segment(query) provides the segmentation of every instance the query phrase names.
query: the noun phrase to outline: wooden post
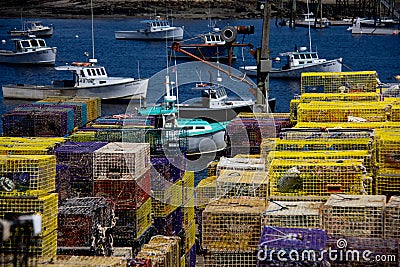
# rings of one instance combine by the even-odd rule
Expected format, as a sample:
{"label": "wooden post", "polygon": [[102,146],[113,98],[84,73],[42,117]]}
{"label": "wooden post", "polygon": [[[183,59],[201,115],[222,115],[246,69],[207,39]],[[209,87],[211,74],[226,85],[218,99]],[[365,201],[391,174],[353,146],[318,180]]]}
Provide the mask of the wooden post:
{"label": "wooden post", "polygon": [[263,12],[263,22],[262,35],[261,50],[257,59],[257,84],[258,88],[257,93],[257,98],[256,100],[257,104],[267,104],[269,87],[269,74],[270,68],[268,68],[270,62],[269,57],[269,43],[270,25],[271,9],[271,5],[267,0],[264,5]]}

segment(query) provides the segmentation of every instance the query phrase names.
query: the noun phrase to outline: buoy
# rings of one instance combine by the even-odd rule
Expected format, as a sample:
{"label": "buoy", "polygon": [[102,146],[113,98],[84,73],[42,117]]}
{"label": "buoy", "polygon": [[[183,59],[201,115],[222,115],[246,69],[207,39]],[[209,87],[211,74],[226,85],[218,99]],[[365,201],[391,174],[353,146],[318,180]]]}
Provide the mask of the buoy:
{"label": "buoy", "polygon": [[78,39],[79,37],[79,35],[75,35],[75,38]]}
{"label": "buoy", "polygon": [[6,40],[3,39],[1,42],[3,43],[1,44],[6,44]]}
{"label": "buoy", "polygon": [[400,75],[397,75],[393,78],[395,78],[395,80],[400,81]]}

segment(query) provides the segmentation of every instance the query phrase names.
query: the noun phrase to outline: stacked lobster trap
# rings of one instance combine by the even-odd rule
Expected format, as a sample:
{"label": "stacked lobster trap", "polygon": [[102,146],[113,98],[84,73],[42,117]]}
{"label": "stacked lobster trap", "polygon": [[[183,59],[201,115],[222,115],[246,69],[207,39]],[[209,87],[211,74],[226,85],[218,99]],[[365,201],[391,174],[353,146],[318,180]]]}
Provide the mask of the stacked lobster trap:
{"label": "stacked lobster trap", "polygon": [[388,196],[392,195],[396,195],[400,190],[400,162],[399,158],[400,144],[400,131],[397,129],[380,129],[375,131],[375,147],[376,155],[375,153],[376,175],[376,194],[384,194]]}
{"label": "stacked lobster trap", "polygon": [[327,235],[325,231],[321,229],[286,227],[264,226],[258,242],[257,266],[261,267],[272,266],[282,266],[284,261],[285,266],[298,266],[299,262],[307,266],[324,266],[325,260],[324,252],[326,248]]}
{"label": "stacked lobster trap", "polygon": [[230,121],[226,128],[226,134],[229,148],[227,151],[227,156],[232,157],[238,154],[260,154],[260,145],[263,138],[275,137],[278,135],[281,128],[289,127],[290,123],[288,114],[280,113],[281,117],[266,113],[240,113],[237,117]]}
{"label": "stacked lobster trap", "polygon": [[84,198],[71,198],[65,201],[59,206],[58,217],[58,233],[57,238],[58,254],[67,254],[74,255],[85,254],[103,256],[108,256],[112,255],[113,249],[113,244],[112,229],[115,224],[115,204],[109,199],[101,197],[86,197]]}
{"label": "stacked lobster trap", "polygon": [[384,211],[386,200],[385,196],[381,195],[352,195],[332,194],[324,205],[323,210],[323,226],[329,236],[349,236],[373,238],[383,238],[384,230]]}
{"label": "stacked lobster trap", "polygon": [[[157,235],[152,237],[149,243],[144,245],[134,260],[137,263],[133,263],[128,266],[137,267],[147,266],[162,267],[171,267],[186,266],[181,264],[180,255],[180,238],[175,236],[167,236]],[[141,262],[148,263],[150,265],[141,265],[140,266]]]}
{"label": "stacked lobster trap", "polygon": [[60,203],[62,203],[66,198],[81,197],[91,197],[93,193],[94,174],[93,173],[93,153],[98,149],[108,144],[104,142],[67,142],[54,150],[57,160],[57,178],[56,185]]}
{"label": "stacked lobster trap", "polygon": [[[39,257],[51,258],[55,257],[56,253],[58,197],[55,192],[56,160],[54,155],[2,155],[0,158],[0,219],[9,223],[9,236],[3,234],[0,243],[0,264],[5,264],[9,261],[19,264],[29,264]],[[3,224],[3,230],[5,234],[7,224]]]}
{"label": "stacked lobster trap", "polygon": [[265,204],[266,200],[261,198],[221,198],[206,206],[202,214],[202,247],[206,250],[205,261],[205,266],[235,266],[255,266],[256,262],[256,257],[254,256],[256,252],[258,240],[261,233],[261,216],[265,209]]}
{"label": "stacked lobster trap", "polygon": [[143,234],[150,226],[152,222],[151,212],[150,185],[150,152],[149,144],[145,143],[109,143],[93,152],[93,177],[94,181],[93,188],[93,195],[106,197],[111,199],[115,204],[115,209],[116,223],[113,229],[114,243],[117,246],[123,246],[130,245]]}

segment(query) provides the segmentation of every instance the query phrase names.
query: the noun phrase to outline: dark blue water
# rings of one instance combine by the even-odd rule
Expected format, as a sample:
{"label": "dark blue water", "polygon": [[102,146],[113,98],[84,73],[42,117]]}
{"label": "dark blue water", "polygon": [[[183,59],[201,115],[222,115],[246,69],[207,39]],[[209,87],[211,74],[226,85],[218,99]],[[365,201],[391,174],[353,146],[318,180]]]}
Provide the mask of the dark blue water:
{"label": "dark blue water", "polygon": [[[353,36],[343,27],[333,27],[322,30],[311,30],[313,50],[317,50],[321,57],[329,59],[343,57],[344,71],[376,70],[382,82],[394,82],[394,76],[400,74],[400,36]],[[95,56],[101,65],[105,65],[110,76],[150,77],[166,67],[166,46],[164,42],[114,40],[114,30],[133,30],[142,26],[139,19],[95,19],[94,23],[95,41]],[[49,45],[58,47],[57,65],[62,65],[76,61],[85,61],[84,52],[92,53],[91,25],[91,19],[43,19],[43,24],[53,24],[55,28],[54,36],[46,40]],[[0,65],[0,85],[14,83],[49,84],[54,79],[63,77],[51,67],[21,67]],[[270,49],[272,58],[281,52],[293,50],[295,45],[300,46],[309,46],[308,29],[304,28],[291,29],[287,27],[277,27],[272,21],[270,32]],[[299,92],[299,81],[270,80],[270,96],[277,98],[276,112],[289,112],[289,103],[293,96]],[[227,25],[255,25],[255,35],[246,36],[244,41],[259,48],[261,41],[261,32],[262,20],[225,20],[218,23],[221,28]],[[174,25],[185,25],[185,39],[207,31],[208,20],[175,20]],[[0,19],[0,39],[7,41],[5,45],[0,44],[1,49],[10,48],[11,43],[6,34],[8,30],[15,27],[19,28],[21,24],[20,19]],[[233,64],[236,68],[243,65],[242,56],[245,60],[247,66],[256,64],[246,48],[238,56],[238,60]],[[1,96],[0,101],[0,115],[21,102],[8,100],[4,101]],[[107,105],[103,112],[105,114],[124,112],[125,107],[117,105]],[[159,93],[149,89],[148,99],[154,99],[154,94]],[[192,92],[180,91],[180,97],[185,98]]]}

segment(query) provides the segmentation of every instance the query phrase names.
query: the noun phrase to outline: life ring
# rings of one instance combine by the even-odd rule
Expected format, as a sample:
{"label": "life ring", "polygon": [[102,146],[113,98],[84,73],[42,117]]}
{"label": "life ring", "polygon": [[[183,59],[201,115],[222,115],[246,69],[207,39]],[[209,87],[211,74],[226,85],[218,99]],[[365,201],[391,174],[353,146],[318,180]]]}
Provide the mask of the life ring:
{"label": "life ring", "polygon": [[88,62],[72,62],[72,66],[90,66],[90,63]]}

